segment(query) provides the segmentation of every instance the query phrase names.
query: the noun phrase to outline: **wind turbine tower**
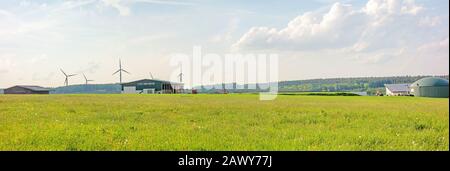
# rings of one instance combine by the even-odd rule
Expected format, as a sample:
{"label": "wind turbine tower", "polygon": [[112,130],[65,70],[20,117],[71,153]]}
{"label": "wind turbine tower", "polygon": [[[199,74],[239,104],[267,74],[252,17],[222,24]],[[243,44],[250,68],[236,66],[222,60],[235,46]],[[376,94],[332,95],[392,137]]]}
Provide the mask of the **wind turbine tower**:
{"label": "wind turbine tower", "polygon": [[88,80],[84,73],[83,74],[83,75],[85,79],[85,84],[88,85],[88,83],[93,81],[95,80]]}
{"label": "wind turbine tower", "polygon": [[154,78],[151,72],[149,72],[150,76],[150,79],[154,79]]}
{"label": "wind turbine tower", "polygon": [[178,76],[180,79],[180,83],[184,82],[183,81],[183,74],[182,70],[183,72],[182,67],[181,65],[180,74]]}
{"label": "wind turbine tower", "polygon": [[122,68],[121,61],[119,58],[119,69],[117,71],[112,74],[113,75],[117,74],[118,73],[119,73],[120,81],[121,84],[122,82],[122,72],[124,72],[128,74],[131,74],[129,72],[123,69]]}
{"label": "wind turbine tower", "polygon": [[69,74],[69,75],[65,73],[61,68],[60,71],[64,74],[65,78],[64,85],[67,86],[69,85],[68,78],[71,77],[78,75],[76,74]]}

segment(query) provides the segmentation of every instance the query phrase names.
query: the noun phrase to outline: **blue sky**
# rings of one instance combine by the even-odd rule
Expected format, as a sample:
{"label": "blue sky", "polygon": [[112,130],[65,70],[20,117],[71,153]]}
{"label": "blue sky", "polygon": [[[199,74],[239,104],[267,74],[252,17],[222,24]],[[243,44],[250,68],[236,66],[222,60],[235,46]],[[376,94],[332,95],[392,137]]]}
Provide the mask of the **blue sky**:
{"label": "blue sky", "polygon": [[[124,65],[132,74],[125,76],[124,81],[130,81],[148,77],[149,72],[161,79],[168,79],[174,68],[169,66],[169,56],[174,53],[184,53],[191,54],[193,46],[201,46],[205,52],[218,53],[241,52],[254,53],[271,51],[280,55],[280,80],[288,80],[335,77],[448,74],[449,66],[448,34],[449,20],[448,1],[444,0],[397,1],[383,0],[361,1],[350,0],[344,1],[323,0],[307,1],[282,0],[278,1],[264,0],[185,0],[62,0],[58,1],[28,0],[0,0],[0,88],[18,84],[33,84],[47,86],[61,86],[64,80],[59,67],[70,73],[84,73],[98,83],[110,83],[117,82],[118,78],[111,75],[117,67],[118,57],[122,58]],[[71,81],[74,85],[83,83],[83,77],[75,77]]]}

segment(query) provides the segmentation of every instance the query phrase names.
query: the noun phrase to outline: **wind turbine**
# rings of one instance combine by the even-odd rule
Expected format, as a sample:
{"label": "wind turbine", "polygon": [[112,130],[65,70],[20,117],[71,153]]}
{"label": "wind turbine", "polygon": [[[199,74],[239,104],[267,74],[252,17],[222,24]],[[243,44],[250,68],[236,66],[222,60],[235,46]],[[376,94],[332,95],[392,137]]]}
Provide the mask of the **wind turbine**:
{"label": "wind turbine", "polygon": [[76,74],[72,74],[68,75],[61,69],[60,69],[63,74],[64,74],[65,78],[65,83],[64,81],[65,86],[68,86],[69,85],[68,78],[74,76],[78,75]]}
{"label": "wind turbine", "polygon": [[149,72],[151,80],[152,79],[154,79],[154,78],[151,72]]}
{"label": "wind turbine", "polygon": [[83,74],[83,75],[85,79],[85,83],[86,85],[90,82],[95,80],[88,80],[84,73]]}
{"label": "wind turbine", "polygon": [[178,76],[180,79],[180,83],[184,82],[183,81],[183,72],[182,74],[183,69],[182,71],[182,67],[181,65],[180,74]]}
{"label": "wind turbine", "polygon": [[122,83],[122,72],[124,72],[130,74],[129,72],[123,69],[122,68],[121,61],[119,58],[119,69],[111,75],[115,75],[115,74],[119,73],[120,79],[120,83]]}

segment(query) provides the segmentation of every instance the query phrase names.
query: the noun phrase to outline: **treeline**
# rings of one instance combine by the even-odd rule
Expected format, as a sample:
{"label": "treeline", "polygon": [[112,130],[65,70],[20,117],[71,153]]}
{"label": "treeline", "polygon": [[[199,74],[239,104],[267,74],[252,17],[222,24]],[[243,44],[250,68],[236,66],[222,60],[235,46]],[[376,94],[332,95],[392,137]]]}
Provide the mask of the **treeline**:
{"label": "treeline", "polygon": [[121,88],[120,84],[89,84],[87,85],[73,85],[61,87],[59,87],[51,89],[50,93],[53,94],[116,94],[121,93]]}
{"label": "treeline", "polygon": [[[280,92],[366,92],[370,95],[374,94],[378,91],[384,92],[384,84],[401,84],[403,83],[410,84],[422,78],[429,77],[431,76],[394,76],[392,77],[366,77],[344,78],[315,79],[305,80],[283,81],[279,82],[278,87]],[[254,90],[243,88],[245,89],[209,89],[197,87],[202,93],[240,93],[257,92],[264,91],[259,89]],[[447,75],[443,76],[437,76],[448,80],[450,76]],[[225,84],[229,87],[236,87],[236,84]],[[220,85],[214,87],[224,87],[226,86]],[[245,88],[249,85],[244,85]]]}
{"label": "treeline", "polygon": [[[293,81],[284,81],[279,83],[279,87],[280,91],[302,91],[309,92],[307,91],[318,92],[331,92],[354,91],[364,91],[372,93],[377,90],[383,89],[385,84],[400,84],[405,83],[410,84],[422,78],[431,76],[396,76],[394,77],[370,77],[348,78],[342,78],[320,79],[303,80]],[[450,78],[447,74],[446,76],[436,76],[446,79]]]}

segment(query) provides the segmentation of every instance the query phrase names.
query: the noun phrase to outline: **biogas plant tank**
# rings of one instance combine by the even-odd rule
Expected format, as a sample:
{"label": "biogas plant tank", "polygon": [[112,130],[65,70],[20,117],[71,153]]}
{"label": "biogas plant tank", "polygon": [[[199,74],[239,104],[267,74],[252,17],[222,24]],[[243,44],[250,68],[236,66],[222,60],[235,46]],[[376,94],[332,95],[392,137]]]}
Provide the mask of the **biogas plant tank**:
{"label": "biogas plant tank", "polygon": [[411,93],[418,97],[433,97],[448,98],[449,96],[449,82],[448,80],[436,77],[426,77],[428,78],[423,78],[417,81],[410,85],[411,91]]}

